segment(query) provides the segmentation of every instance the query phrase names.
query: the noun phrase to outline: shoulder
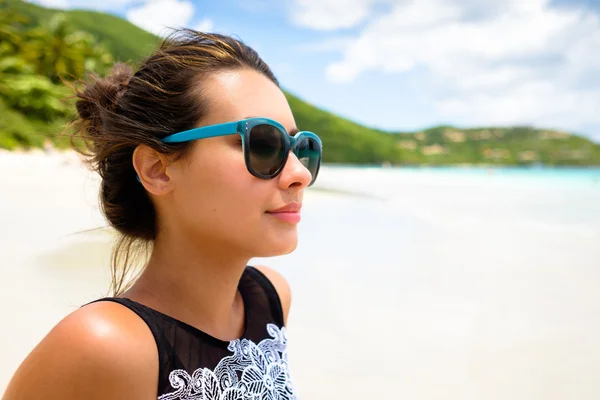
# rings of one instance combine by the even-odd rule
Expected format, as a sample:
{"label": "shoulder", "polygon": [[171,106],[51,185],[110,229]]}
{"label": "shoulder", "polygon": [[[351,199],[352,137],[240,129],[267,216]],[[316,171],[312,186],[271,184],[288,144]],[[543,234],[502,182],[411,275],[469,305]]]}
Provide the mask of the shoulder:
{"label": "shoulder", "polygon": [[[18,368],[7,388],[4,399],[9,400],[36,398],[56,398],[67,399],[84,398],[89,399],[112,398],[124,398],[133,399],[150,398],[156,395],[158,375],[158,355],[152,334],[146,324],[130,310],[116,302],[103,301],[87,305],[71,313],[57,324],[32,351]],[[149,385],[153,380],[157,384]]]}
{"label": "shoulder", "polygon": [[281,304],[283,312],[284,324],[287,324],[287,319],[291,305],[291,289],[287,281],[284,276],[275,270],[269,267],[262,265],[257,265],[253,267],[265,275],[275,288],[280,299]]}

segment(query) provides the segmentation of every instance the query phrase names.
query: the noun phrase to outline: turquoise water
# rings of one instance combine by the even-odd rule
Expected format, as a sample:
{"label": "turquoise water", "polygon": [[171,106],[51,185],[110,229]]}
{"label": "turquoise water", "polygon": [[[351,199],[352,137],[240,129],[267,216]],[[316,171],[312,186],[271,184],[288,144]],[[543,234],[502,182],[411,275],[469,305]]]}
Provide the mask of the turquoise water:
{"label": "turquoise water", "polygon": [[551,191],[561,191],[566,188],[588,191],[595,194],[600,188],[600,168],[508,168],[424,167],[420,168],[410,167],[365,167],[325,165],[315,187],[351,191],[359,193],[389,197],[393,197],[407,187],[437,186],[478,187],[482,189],[501,188],[508,190],[516,190],[515,195],[521,194],[522,189],[544,188]]}
{"label": "turquoise water", "polygon": [[422,167],[393,167],[337,165],[329,164],[324,167],[331,170],[357,171],[368,170],[390,172],[396,174],[429,175],[460,177],[488,177],[492,176],[500,178],[514,179],[563,181],[593,183],[600,182],[600,167],[430,167],[426,166]]}

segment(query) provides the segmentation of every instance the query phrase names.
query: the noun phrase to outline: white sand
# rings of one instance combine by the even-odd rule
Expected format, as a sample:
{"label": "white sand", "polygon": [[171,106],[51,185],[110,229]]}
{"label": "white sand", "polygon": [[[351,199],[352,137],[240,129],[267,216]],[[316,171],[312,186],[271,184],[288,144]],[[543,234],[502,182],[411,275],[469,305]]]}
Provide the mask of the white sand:
{"label": "white sand", "polygon": [[[600,184],[590,183],[558,185],[555,181],[497,179],[492,176],[465,177],[453,175],[402,173],[379,170],[324,169],[316,189],[307,192],[300,246],[292,255],[257,262],[267,262],[288,276],[294,296],[290,327],[290,358],[298,386],[304,399],[408,398],[413,399],[600,399]],[[97,179],[68,155],[18,155],[1,152],[0,157],[0,308],[4,324],[0,334],[0,394],[20,361],[59,319],[85,302],[105,294],[108,286],[109,233],[100,231],[71,235],[75,232],[104,225],[97,207]],[[363,193],[372,197],[339,195],[319,191],[323,186]]]}

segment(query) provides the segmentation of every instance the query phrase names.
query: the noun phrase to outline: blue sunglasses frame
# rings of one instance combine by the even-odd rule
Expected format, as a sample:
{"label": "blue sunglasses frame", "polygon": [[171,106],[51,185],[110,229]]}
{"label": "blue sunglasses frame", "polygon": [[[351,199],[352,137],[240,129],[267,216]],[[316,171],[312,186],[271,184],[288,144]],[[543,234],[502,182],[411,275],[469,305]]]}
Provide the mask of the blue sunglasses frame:
{"label": "blue sunglasses frame", "polygon": [[[250,118],[237,121],[218,124],[200,127],[169,135],[161,140],[165,143],[178,143],[213,137],[230,135],[238,133],[241,136],[246,166],[249,172],[253,175],[261,179],[272,179],[278,175],[283,169],[287,161],[290,150],[299,158],[303,157],[300,153],[300,145],[304,143],[304,139],[312,139],[316,145],[318,153],[317,163],[314,172],[307,167],[311,173],[312,179],[309,186],[315,182],[319,171],[322,159],[322,141],[315,133],[307,131],[300,131],[294,136],[290,136],[284,127],[276,121],[268,118]],[[262,174],[254,170],[251,164],[249,146],[249,136],[252,129],[258,125],[269,125],[274,127],[282,134],[284,146],[283,158],[280,164],[272,174]]]}

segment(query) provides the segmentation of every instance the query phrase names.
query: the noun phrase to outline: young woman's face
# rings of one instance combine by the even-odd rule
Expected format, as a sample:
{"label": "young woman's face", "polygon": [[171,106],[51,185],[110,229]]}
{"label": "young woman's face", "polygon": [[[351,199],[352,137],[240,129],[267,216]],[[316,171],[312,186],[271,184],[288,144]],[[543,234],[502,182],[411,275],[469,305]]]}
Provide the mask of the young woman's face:
{"label": "young woman's face", "polygon": [[[289,253],[297,247],[297,222],[281,218],[270,212],[287,205],[302,202],[304,190],[311,181],[311,174],[291,152],[283,171],[275,178],[268,180],[256,178],[246,168],[240,134],[195,140],[190,156],[170,166],[174,189],[170,197],[169,214],[186,234],[197,239],[199,245],[225,246],[233,251],[253,257],[265,257]],[[287,101],[280,88],[263,75],[252,70],[245,69],[219,73],[203,83],[202,92],[210,104],[207,115],[198,126],[203,126],[240,120],[251,117],[266,117],[279,122],[289,133],[297,127]]]}

